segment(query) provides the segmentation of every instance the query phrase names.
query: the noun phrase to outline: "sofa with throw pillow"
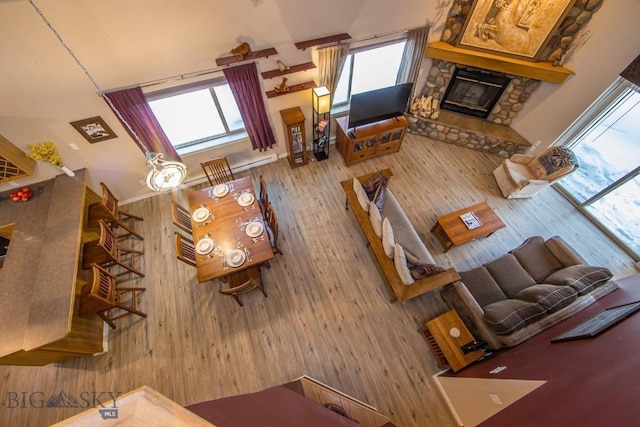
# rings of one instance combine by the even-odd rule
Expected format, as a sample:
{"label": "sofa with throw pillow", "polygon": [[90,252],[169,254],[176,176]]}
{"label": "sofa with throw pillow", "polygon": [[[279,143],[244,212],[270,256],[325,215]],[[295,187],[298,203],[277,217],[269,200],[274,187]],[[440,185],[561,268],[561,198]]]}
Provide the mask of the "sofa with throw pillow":
{"label": "sofa with throw pillow", "polygon": [[460,272],[461,280],[442,289],[441,295],[449,307],[456,310],[476,339],[487,341],[490,349],[514,346],[554,325],[590,305],[600,298],[617,289],[618,285],[612,278],[612,274],[607,268],[590,265],[557,235],[545,241],[540,235],[529,238],[520,246],[499,258],[469,271]]}
{"label": "sofa with throw pillow", "polygon": [[346,198],[346,208],[351,210],[367,242],[371,255],[392,295],[391,301],[410,299],[461,279],[454,268],[447,268],[437,264],[387,185],[387,180],[393,175],[389,169],[372,173],[341,182]]}

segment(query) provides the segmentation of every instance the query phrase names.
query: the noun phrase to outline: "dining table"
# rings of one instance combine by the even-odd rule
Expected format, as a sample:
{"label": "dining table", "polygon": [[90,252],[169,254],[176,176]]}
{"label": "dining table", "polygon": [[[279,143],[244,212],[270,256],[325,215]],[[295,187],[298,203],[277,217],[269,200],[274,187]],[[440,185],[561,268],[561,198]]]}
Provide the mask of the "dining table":
{"label": "dining table", "polygon": [[198,282],[205,282],[228,275],[241,270],[268,262],[274,255],[265,223],[258,202],[251,177],[241,177],[222,184],[190,191],[188,195]]}

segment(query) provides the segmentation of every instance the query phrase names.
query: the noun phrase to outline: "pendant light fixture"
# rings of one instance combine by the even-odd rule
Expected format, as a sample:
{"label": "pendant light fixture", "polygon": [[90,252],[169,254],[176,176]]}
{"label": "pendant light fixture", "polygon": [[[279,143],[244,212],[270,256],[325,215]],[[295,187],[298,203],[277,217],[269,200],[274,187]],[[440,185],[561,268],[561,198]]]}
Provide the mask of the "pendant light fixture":
{"label": "pendant light fixture", "polygon": [[181,184],[185,178],[187,170],[185,165],[181,162],[164,160],[164,154],[160,153],[148,152],[146,154],[147,165],[151,168],[146,179],[147,186],[154,191],[162,191],[174,188]]}

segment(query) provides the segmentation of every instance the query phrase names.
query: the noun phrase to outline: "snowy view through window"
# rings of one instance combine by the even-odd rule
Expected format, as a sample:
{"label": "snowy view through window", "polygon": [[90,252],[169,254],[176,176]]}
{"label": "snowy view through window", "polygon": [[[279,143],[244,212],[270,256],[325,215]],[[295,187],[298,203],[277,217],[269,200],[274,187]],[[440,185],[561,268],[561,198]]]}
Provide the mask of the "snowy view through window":
{"label": "snowy view through window", "polygon": [[630,90],[625,100],[618,105],[608,116],[583,137],[580,143],[572,148],[579,160],[580,166],[576,171],[559,181],[560,185],[581,203],[586,201],[604,190],[612,190],[608,187],[617,182],[623,182],[618,187],[591,202],[585,209],[636,253],[640,255],[640,93]]}

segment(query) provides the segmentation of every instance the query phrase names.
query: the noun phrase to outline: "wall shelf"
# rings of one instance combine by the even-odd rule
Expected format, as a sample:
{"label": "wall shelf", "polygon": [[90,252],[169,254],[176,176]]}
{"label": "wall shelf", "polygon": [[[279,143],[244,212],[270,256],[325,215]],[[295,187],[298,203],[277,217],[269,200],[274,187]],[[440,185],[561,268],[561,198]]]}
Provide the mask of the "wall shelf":
{"label": "wall shelf", "polygon": [[289,90],[284,92],[278,92],[273,90],[266,92],[267,98],[272,98],[292,93],[314,88],[317,87],[316,83],[312,81],[299,84],[289,86]]}
{"label": "wall shelf", "polygon": [[342,33],[340,34],[334,35],[305,41],[301,42],[295,43],[295,46],[299,49],[305,50],[307,48],[320,45],[332,43],[339,43],[344,40],[350,39],[352,37],[346,33]]}
{"label": "wall shelf", "polygon": [[280,76],[293,73],[304,71],[311,69],[316,68],[315,63],[314,65],[313,62],[306,63],[291,66],[287,69],[280,71],[279,69],[267,71],[261,73],[263,79],[269,79]]}
{"label": "wall shelf", "polygon": [[277,50],[274,48],[262,49],[264,50],[253,51],[245,56],[242,60],[239,59],[235,56],[231,56],[219,58],[216,59],[216,63],[218,66],[229,65],[234,63],[246,61],[260,58],[278,54]]}

